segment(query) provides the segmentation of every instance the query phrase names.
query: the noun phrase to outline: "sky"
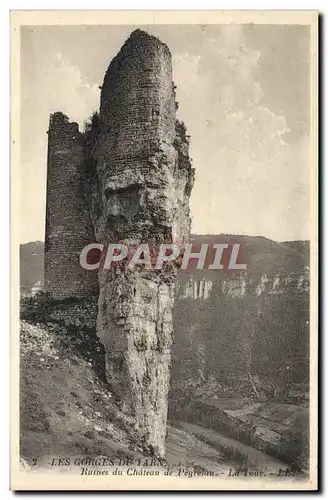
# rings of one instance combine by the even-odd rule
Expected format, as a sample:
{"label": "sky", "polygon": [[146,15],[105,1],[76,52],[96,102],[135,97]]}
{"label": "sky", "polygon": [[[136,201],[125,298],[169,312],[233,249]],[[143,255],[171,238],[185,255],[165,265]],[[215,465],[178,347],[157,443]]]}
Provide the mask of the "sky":
{"label": "sky", "polygon": [[198,234],[244,234],[267,237],[276,241],[309,239],[310,225],[309,137],[310,91],[310,30],[308,26],[292,25],[229,25],[86,26],[25,26],[21,28],[21,93],[20,242],[44,240],[47,146],[47,132],[50,112],[61,111],[79,123],[81,131],[84,122],[99,106],[100,90],[105,72],[111,60],[134,29],[141,28],[157,36],[170,47],[172,55],[174,81],[177,87],[178,118],[184,121],[191,139],[190,152],[197,174],[191,198],[192,232]]}

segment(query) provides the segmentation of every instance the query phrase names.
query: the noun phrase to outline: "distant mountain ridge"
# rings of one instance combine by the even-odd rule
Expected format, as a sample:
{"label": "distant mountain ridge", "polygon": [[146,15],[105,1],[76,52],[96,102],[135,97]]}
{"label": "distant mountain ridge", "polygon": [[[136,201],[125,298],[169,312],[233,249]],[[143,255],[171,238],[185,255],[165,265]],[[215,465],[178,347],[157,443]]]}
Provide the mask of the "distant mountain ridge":
{"label": "distant mountain ridge", "polygon": [[[305,266],[309,266],[310,241],[288,241],[280,243],[260,236],[229,235],[225,234],[213,235],[196,235],[192,234],[190,238],[190,242],[195,243],[206,243],[210,245],[221,242],[230,244],[237,243],[241,245],[241,251],[243,262],[247,264],[246,274],[250,274],[259,277],[265,273],[269,275],[278,273],[287,274],[301,274]],[[40,241],[35,241],[20,245],[20,281],[22,293],[29,293],[37,282],[43,283],[44,277],[44,242]],[[212,271],[207,269],[201,270],[192,269],[187,271],[180,271],[179,278],[182,282],[190,278],[190,273],[198,277],[202,276],[207,279],[216,279],[218,271]]]}

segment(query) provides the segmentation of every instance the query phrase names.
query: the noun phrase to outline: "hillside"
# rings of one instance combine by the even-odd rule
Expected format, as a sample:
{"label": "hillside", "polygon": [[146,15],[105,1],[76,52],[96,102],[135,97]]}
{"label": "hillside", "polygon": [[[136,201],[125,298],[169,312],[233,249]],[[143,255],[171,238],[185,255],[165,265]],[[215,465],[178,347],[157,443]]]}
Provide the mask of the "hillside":
{"label": "hillside", "polygon": [[[169,467],[178,473],[182,464],[194,473],[211,471],[218,475],[226,476],[231,468],[254,465],[276,473],[279,467],[285,467],[284,463],[234,440],[229,440],[220,434],[213,432],[210,438],[204,435],[201,428],[189,429],[186,423],[174,421],[168,428],[166,462],[158,461],[152,457],[147,457],[134,441],[132,418],[121,409],[121,401],[115,399],[104,379],[102,370],[104,353],[102,347],[89,329],[81,328],[77,331],[70,326],[65,327],[57,322],[37,323],[31,319],[21,322],[21,453],[24,469],[50,468],[54,457],[67,457],[66,467],[62,467],[62,471],[71,470],[75,460],[106,458],[116,464],[133,463],[153,463],[159,468]],[[80,473],[81,467],[75,467],[74,471]]]}
{"label": "hillside", "polygon": [[[241,244],[243,262],[247,262],[247,272],[242,275],[191,269],[179,273],[173,317],[175,342],[172,348],[172,368],[169,401],[169,417],[174,426],[169,428],[168,446],[177,460],[189,453],[188,447],[192,447],[197,435],[206,436],[196,426],[204,426],[215,433],[196,445],[202,449],[205,444],[224,454],[224,463],[234,457],[247,454],[249,445],[278,457],[281,461],[307,468],[309,334],[309,292],[308,261],[309,247],[307,242],[289,242],[279,243],[260,237],[221,235],[198,235],[192,237],[192,242],[225,242]],[[23,456],[33,456],[34,450],[49,446],[49,454],[55,452],[63,428],[69,428],[69,442],[64,446],[85,447],[86,453],[95,453],[108,448],[112,454],[130,452],[129,416],[121,415],[120,402],[114,400],[105,382],[103,348],[96,338],[97,297],[92,298],[86,309],[72,299],[53,304],[37,294],[35,298],[26,296],[40,288],[30,286],[43,281],[43,243],[37,242],[21,246],[22,296],[22,319],[29,322],[23,325],[22,334],[27,340],[27,345],[39,335],[38,348],[43,353],[35,354],[31,348],[24,352],[23,375],[29,396],[24,399],[24,436],[30,436],[27,444],[22,437]],[[49,361],[42,345],[43,341],[61,346],[61,355]],[[60,393],[39,397],[48,386]],[[103,428],[102,422],[114,422],[114,427]],[[90,438],[81,434],[81,421]],[[205,450],[206,461],[214,451]],[[233,440],[228,447],[225,443],[227,438]],[[49,428],[54,435],[48,439]],[[35,323],[41,330],[34,331]],[[107,415],[100,413],[106,407]],[[116,429],[116,420],[121,422]]]}

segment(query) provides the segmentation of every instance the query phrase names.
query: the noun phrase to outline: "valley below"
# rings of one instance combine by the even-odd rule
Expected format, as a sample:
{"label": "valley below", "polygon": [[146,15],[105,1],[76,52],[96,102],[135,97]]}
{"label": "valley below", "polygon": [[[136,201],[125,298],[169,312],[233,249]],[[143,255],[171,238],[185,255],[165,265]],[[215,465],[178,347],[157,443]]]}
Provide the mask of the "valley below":
{"label": "valley below", "polygon": [[[243,260],[248,262],[247,273],[227,275],[190,269],[180,273],[176,289],[175,307],[173,312],[175,341],[172,350],[172,366],[165,464],[157,465],[162,470],[169,468],[178,476],[217,475],[224,477],[243,477],[257,474],[301,481],[308,473],[309,437],[309,287],[308,248],[306,242],[275,243],[263,238],[244,237]],[[137,462],[147,456],[133,439],[133,416],[126,413],[118,395],[113,393],[105,378],[104,348],[96,336],[97,297],[86,300],[51,301],[42,293],[43,273],[43,244],[39,242],[21,247],[21,383],[21,447],[22,467],[30,471],[43,468],[59,471],[50,465],[53,457],[69,457],[71,463],[78,457],[110,457],[115,463],[129,461],[138,470]],[[196,238],[222,241],[226,236],[205,236]],[[59,468],[63,472],[73,471],[71,464]]]}

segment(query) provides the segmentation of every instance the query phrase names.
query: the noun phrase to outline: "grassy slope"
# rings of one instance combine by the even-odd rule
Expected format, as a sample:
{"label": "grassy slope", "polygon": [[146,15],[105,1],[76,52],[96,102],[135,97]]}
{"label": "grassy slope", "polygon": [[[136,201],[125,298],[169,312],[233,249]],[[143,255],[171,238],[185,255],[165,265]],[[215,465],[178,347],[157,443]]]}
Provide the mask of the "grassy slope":
{"label": "grassy slope", "polygon": [[[82,353],[79,344],[82,339],[69,337],[64,328],[53,323],[43,324],[33,324],[22,320],[21,327],[21,376],[20,380],[21,400],[21,455],[27,467],[32,465],[34,457],[38,459],[38,466],[49,467],[53,457],[96,457],[103,456],[120,459],[128,457],[137,459],[143,457],[142,451],[133,442],[133,424],[131,418],[120,410],[112,395],[108,386],[96,373],[94,360],[91,353]],[[167,443],[167,462],[172,467],[189,462],[206,469],[215,470],[217,474],[226,474],[230,467],[235,466],[234,462],[225,459],[222,453],[186,431],[169,427]],[[71,342],[65,342],[65,335]]]}
{"label": "grassy slope", "polygon": [[130,424],[128,417],[120,412],[117,406],[111,400],[111,395],[105,383],[100,380],[92,369],[92,363],[73,354],[74,346],[67,350],[62,348],[56,325],[49,325],[47,329],[22,321],[21,337],[21,454],[29,462],[34,456],[48,463],[49,457],[56,456],[88,455],[93,456],[104,455],[116,457],[128,456],[132,453],[129,449],[130,440],[126,429]]}

